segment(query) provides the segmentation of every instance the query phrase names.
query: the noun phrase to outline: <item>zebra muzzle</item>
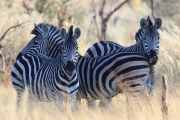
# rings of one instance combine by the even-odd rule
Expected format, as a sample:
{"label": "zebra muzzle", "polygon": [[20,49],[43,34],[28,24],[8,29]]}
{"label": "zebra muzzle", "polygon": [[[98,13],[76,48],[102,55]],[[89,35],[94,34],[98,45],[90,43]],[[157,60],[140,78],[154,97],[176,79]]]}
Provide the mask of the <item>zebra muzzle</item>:
{"label": "zebra muzzle", "polygon": [[75,66],[73,61],[68,61],[67,64],[66,68],[66,72],[70,75],[72,75],[74,72],[76,68],[76,66]]}
{"label": "zebra muzzle", "polygon": [[149,62],[151,66],[156,64],[158,60],[158,58],[157,54],[155,50],[150,50],[150,58]]}

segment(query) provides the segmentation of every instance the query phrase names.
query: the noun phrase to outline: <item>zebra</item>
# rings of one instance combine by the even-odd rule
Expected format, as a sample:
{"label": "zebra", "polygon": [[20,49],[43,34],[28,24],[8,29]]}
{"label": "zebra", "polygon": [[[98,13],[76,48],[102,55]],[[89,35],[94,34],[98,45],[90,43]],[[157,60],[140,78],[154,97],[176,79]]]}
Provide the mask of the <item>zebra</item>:
{"label": "zebra", "polygon": [[159,44],[160,34],[158,33],[158,29],[161,27],[162,23],[161,19],[160,18],[156,18],[155,20],[155,24],[153,25],[148,15],[148,17],[146,21],[143,17],[143,19],[141,19],[140,24],[141,28],[138,31],[135,36],[136,40],[136,44],[132,45],[133,46],[125,47],[120,45],[114,42],[110,41],[101,41],[97,42],[90,47],[86,52],[84,56],[88,57],[92,57],[103,56],[103,55],[115,52],[128,51],[138,52],[139,53],[150,60],[151,59],[156,56],[156,60],[154,61],[150,61],[151,65],[155,65],[157,61],[158,60],[157,55],[159,51]]}
{"label": "zebra", "polygon": [[[88,101],[89,107],[93,107],[93,102],[96,100],[100,100],[103,102],[100,102],[100,106],[105,107],[103,103],[109,102],[112,98],[120,93],[125,93],[129,94],[130,92],[133,97],[135,97],[140,96],[142,91],[144,88],[150,73],[149,62],[147,58],[136,52],[129,52],[127,51],[123,52],[118,52],[105,55],[97,57],[90,57],[92,58],[80,56],[77,65],[78,77],[80,85],[79,87],[77,99],[80,104],[80,102],[81,98],[85,99]],[[107,105],[109,104],[104,104]]]}
{"label": "zebra", "polygon": [[60,42],[64,40],[63,39],[59,33],[59,29],[58,29],[54,26],[50,24],[46,23],[41,23],[37,25],[34,22],[34,28],[31,32],[31,34],[37,35],[35,37],[31,39],[27,45],[25,46],[23,50],[22,49],[18,55],[17,54],[16,60],[17,60],[23,55],[28,53],[29,54],[38,53],[43,54],[47,56],[52,58],[56,58],[58,57],[60,53],[59,50],[61,49],[60,46]]}
{"label": "zebra", "polygon": [[[87,51],[84,56],[89,57],[94,57],[106,55],[112,53],[125,51],[129,51],[138,52],[149,60],[150,66],[151,75],[146,84],[147,85],[146,87],[150,94],[151,92],[152,94],[154,84],[155,72],[153,64],[154,65],[157,63],[158,59],[157,55],[159,51],[159,40],[160,36],[157,30],[158,29],[161,27],[162,22],[160,18],[157,18],[156,17],[154,26],[149,17],[149,15],[147,19],[148,20],[142,19],[141,18],[140,24],[141,28],[138,31],[135,36],[136,40],[136,44],[129,47],[125,47],[118,44],[114,42],[110,41],[100,41],[92,45]],[[89,104],[95,104],[95,101],[89,101]],[[100,101],[101,104],[104,104],[103,101]],[[109,101],[111,101],[110,99]]]}
{"label": "zebra", "polygon": [[[162,22],[160,18],[156,18],[154,26],[151,25],[153,25],[149,17],[149,15],[147,19],[148,20],[142,19],[141,22],[140,21],[141,29],[137,32],[135,37],[136,39],[136,44],[129,47],[125,47],[118,44],[114,42],[110,41],[100,41],[94,44],[89,48],[85,54],[86,57],[93,57],[102,56],[102,55],[111,53],[115,52],[128,51],[132,51],[140,53],[144,56],[148,58],[150,61],[152,74],[154,74],[151,76],[155,76],[155,73],[154,66],[157,62],[158,61],[158,57],[157,55],[159,51],[159,34],[157,30],[158,29],[161,27]],[[153,82],[148,85],[152,86],[154,85],[154,84],[153,80],[148,82]],[[145,43],[144,39],[149,40],[149,42],[147,43]],[[152,87],[149,87],[150,92],[152,92]],[[146,48],[144,49],[143,45],[144,46],[145,44]],[[152,46],[151,50],[148,49]],[[148,32],[151,31],[153,32]],[[150,39],[147,38],[149,37]],[[149,33],[151,34],[148,34]]]}
{"label": "zebra", "polygon": [[25,54],[22,56],[17,60],[12,68],[11,73],[13,87],[14,87],[17,93],[17,104],[20,105],[20,100],[21,102],[23,91],[24,93],[25,88],[29,88],[29,97],[34,100],[37,101],[52,101],[58,106],[61,111],[62,109],[62,102],[63,102],[65,98],[70,97],[70,101],[72,105],[73,109],[75,106],[76,98],[76,94],[78,90],[79,84],[76,67],[79,55],[78,54],[78,48],[77,39],[81,36],[81,32],[79,28],[76,28],[73,36],[73,28],[72,25],[67,33],[65,28],[61,28],[60,33],[63,39],[60,44],[61,46],[61,50],[59,50],[60,54],[57,58],[51,58],[42,54],[37,53],[31,54]]}

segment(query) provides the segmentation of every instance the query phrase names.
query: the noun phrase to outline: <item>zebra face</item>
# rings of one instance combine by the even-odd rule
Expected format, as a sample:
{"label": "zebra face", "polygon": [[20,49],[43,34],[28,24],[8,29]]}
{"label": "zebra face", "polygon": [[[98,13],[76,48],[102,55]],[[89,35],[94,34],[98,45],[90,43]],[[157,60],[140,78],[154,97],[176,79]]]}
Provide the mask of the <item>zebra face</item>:
{"label": "zebra face", "polygon": [[[47,28],[46,24],[42,24],[41,26],[41,30],[39,27],[37,31],[36,29],[36,24],[34,29],[31,33],[36,35],[26,46],[18,55],[16,59],[19,59],[22,55],[27,54],[40,53],[46,55],[48,54],[47,47],[48,47],[47,42],[48,44],[48,26]],[[38,31],[39,33],[36,32]]]}
{"label": "zebra face", "polygon": [[158,54],[159,50],[159,45],[160,33],[159,35],[158,30],[161,26],[162,22],[160,18],[157,18],[155,21],[155,22],[154,26],[150,19],[149,16],[147,20],[143,19],[142,19],[140,23],[141,23],[141,27],[143,30],[143,34],[144,34],[141,40],[142,40],[143,45],[144,49],[149,57],[152,57],[150,56],[154,55],[156,56]]}
{"label": "zebra face", "polygon": [[148,56],[150,56],[150,53],[157,53],[154,55],[157,55],[159,51],[159,40],[160,36],[156,28],[152,27],[154,28],[147,29],[145,32],[144,39],[143,38],[144,47],[145,51],[146,51]]}
{"label": "zebra face", "polygon": [[79,28],[77,28],[76,27],[75,32],[73,36],[73,28],[72,25],[67,33],[66,34],[66,30],[63,28],[61,28],[60,33],[63,38],[64,36],[64,40],[61,44],[63,60],[63,66],[65,66],[66,70],[68,73],[68,74],[72,73],[73,70],[74,72],[76,65],[76,64],[78,60],[79,55],[78,54],[78,45],[77,40],[80,36],[81,32]]}

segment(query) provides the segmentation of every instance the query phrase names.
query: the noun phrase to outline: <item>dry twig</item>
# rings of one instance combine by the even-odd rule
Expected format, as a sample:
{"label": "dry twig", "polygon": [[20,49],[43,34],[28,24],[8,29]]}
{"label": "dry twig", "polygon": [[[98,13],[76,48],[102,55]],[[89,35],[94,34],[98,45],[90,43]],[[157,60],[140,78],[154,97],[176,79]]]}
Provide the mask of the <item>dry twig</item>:
{"label": "dry twig", "polygon": [[155,1],[151,0],[151,9],[152,15],[155,21],[154,9],[154,2]]}
{"label": "dry twig", "polygon": [[1,59],[2,63],[2,73],[4,73],[5,69],[5,61],[4,56],[2,52],[3,48],[1,44],[0,45],[0,57],[2,60]]}
{"label": "dry twig", "polygon": [[93,18],[97,32],[98,39],[100,40],[100,35],[97,23],[96,18],[96,8],[95,10],[96,7],[94,1],[94,0],[92,2],[92,3],[94,15]]}
{"label": "dry twig", "polygon": [[106,2],[106,0],[103,0],[100,10],[99,9],[99,13],[101,20],[101,39],[105,40],[106,38],[106,36],[107,24],[111,16],[118,10],[126,3],[130,0],[126,0],[118,5],[118,6],[114,8],[115,9],[111,11],[106,15],[108,16],[104,17],[104,9]]}
{"label": "dry twig", "polygon": [[12,29],[14,29],[21,26],[22,25],[26,23],[30,22],[32,21],[25,21],[27,22],[23,22],[19,24],[18,22],[17,25],[12,26],[7,29],[0,38],[0,41],[5,38],[6,34]]}
{"label": "dry twig", "polygon": [[32,9],[30,8],[29,7],[26,3],[25,0],[23,0],[23,6],[27,11],[27,12],[29,15]]}
{"label": "dry twig", "polygon": [[[8,28],[3,34],[0,38],[0,41],[2,41],[10,30],[13,29],[14,29],[21,26],[22,25],[28,22],[31,22],[29,21],[25,21],[27,22],[23,22],[19,24],[18,22],[17,25],[14,25]],[[5,63],[5,59],[3,53],[3,48],[1,44],[0,45],[0,57],[2,60],[2,71],[4,74],[6,64]]]}
{"label": "dry twig", "polygon": [[162,110],[161,108],[162,112],[162,116],[163,120],[168,120],[168,112],[167,99],[167,83],[168,79],[166,75],[163,75],[162,78]]}

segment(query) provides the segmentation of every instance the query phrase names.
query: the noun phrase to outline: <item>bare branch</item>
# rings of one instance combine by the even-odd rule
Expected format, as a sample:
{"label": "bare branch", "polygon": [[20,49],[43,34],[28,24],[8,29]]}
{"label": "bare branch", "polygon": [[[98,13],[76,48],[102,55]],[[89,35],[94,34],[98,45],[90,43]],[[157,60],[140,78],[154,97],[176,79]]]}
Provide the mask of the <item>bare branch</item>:
{"label": "bare branch", "polygon": [[90,28],[91,30],[93,20],[92,19],[94,18],[92,18],[89,26],[87,32],[87,41],[89,41],[89,40]]}
{"label": "bare branch", "polygon": [[25,1],[26,0],[23,0],[23,6],[27,11],[28,14],[30,14],[31,9],[29,8]]}
{"label": "bare branch", "polygon": [[96,18],[96,8],[95,10],[96,7],[94,1],[95,0],[92,0],[92,5],[94,14],[93,18],[95,25],[96,31],[97,29],[97,34],[99,41],[100,39],[100,35],[97,23]]}
{"label": "bare branch", "polygon": [[168,86],[167,82],[168,80],[167,75],[163,75],[162,78],[162,106],[161,110],[162,112],[162,116],[163,120],[168,120],[168,111],[167,98],[167,94]]}
{"label": "bare branch", "polygon": [[5,71],[5,59],[2,51],[3,49],[1,43],[0,46],[0,56],[2,63],[2,71],[0,72],[4,73]]}
{"label": "bare branch", "polygon": [[23,22],[19,24],[18,22],[17,25],[12,26],[7,29],[0,38],[0,42],[3,38],[4,40],[4,38],[8,32],[12,29],[14,29],[21,26],[22,25],[29,22],[33,22],[31,21],[25,21],[27,22]]}
{"label": "bare branch", "polygon": [[99,14],[102,20],[105,19],[103,17],[104,11],[104,7],[106,3],[106,0],[103,0],[102,5],[99,11]]}
{"label": "bare branch", "polygon": [[6,64],[5,63],[5,59],[3,54],[1,54],[2,64],[2,73],[6,72],[5,71]]}
{"label": "bare branch", "polygon": [[115,7],[113,11],[109,12],[105,18],[104,15],[104,7],[106,3],[106,0],[103,0],[102,5],[99,11],[99,14],[101,18],[101,39],[104,40],[106,39],[106,35],[107,25],[108,21],[113,14],[114,13],[121,8],[124,4],[128,2],[130,0],[126,0],[120,4],[116,7]]}
{"label": "bare branch", "polygon": [[95,15],[93,18],[94,20],[95,26],[97,31],[97,35],[99,40],[101,39],[98,27]]}
{"label": "bare branch", "polygon": [[151,9],[152,15],[155,21],[154,9],[154,2],[155,1],[151,0]]}
{"label": "bare branch", "polygon": [[94,0],[92,0],[91,4],[93,8],[94,15],[91,20],[90,24],[88,28],[87,35],[87,39],[89,42],[89,37],[88,37],[91,31],[90,31],[93,23],[94,21],[95,27],[96,31],[97,29],[97,34],[96,34],[99,40],[100,40],[100,35],[97,23],[96,18],[96,6],[94,2]]}
{"label": "bare branch", "polygon": [[126,0],[120,4],[116,7],[115,6],[114,10],[109,13],[106,18],[103,19],[106,21],[110,20],[109,19],[113,14],[115,12],[120,9],[123,5],[129,1],[130,0]]}
{"label": "bare branch", "polygon": [[[104,22],[104,9],[106,2],[106,0],[103,0],[101,7],[99,11],[99,15],[101,19],[101,39],[104,40],[106,39],[106,30],[107,26],[106,28],[107,25],[105,20]],[[99,40],[100,40],[100,39],[99,38]]]}

